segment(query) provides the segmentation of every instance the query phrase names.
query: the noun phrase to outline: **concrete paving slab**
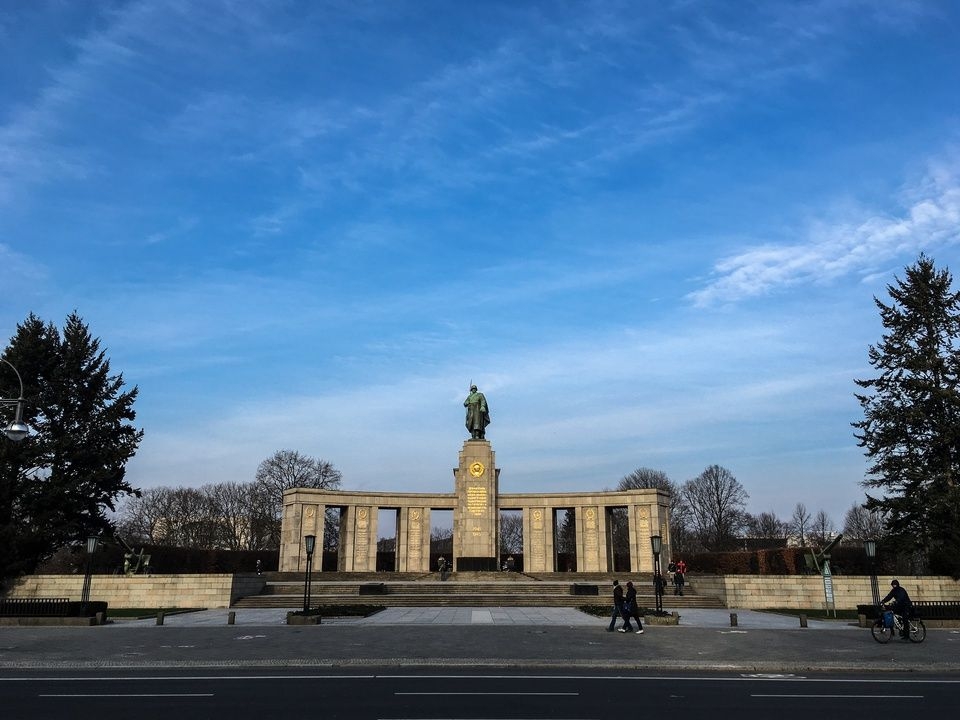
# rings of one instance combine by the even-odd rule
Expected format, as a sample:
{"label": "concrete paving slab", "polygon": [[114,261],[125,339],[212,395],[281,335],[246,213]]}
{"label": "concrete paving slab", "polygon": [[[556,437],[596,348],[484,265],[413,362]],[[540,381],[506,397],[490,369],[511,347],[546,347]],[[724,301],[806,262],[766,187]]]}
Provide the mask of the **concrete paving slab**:
{"label": "concrete paving slab", "polygon": [[[609,623],[609,618],[598,618],[584,613],[574,608],[531,607],[475,608],[397,607],[386,609],[367,618],[341,617],[323,617],[323,624],[348,625],[497,625],[573,627],[580,626],[603,628]],[[681,611],[679,628],[713,628],[745,631],[763,629],[800,629],[798,617],[741,609],[686,609]],[[216,609],[165,616],[164,626],[197,627],[227,625],[230,609]],[[251,626],[286,625],[286,613],[299,608],[242,609],[233,611],[236,625]],[[812,620],[808,621],[808,630],[838,630],[857,629],[856,624],[848,620]],[[154,619],[122,620],[112,623],[109,627],[140,627],[157,624]],[[737,627],[731,627],[731,613],[737,614]]]}

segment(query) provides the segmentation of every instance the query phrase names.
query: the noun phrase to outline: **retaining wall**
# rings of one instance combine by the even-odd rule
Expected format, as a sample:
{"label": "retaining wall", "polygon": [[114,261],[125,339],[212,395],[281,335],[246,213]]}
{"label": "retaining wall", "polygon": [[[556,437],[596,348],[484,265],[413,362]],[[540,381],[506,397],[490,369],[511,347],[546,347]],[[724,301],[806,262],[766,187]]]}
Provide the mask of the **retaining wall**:
{"label": "retaining wall", "polygon": [[[95,575],[91,577],[90,599],[106,601],[111,608],[227,608],[239,597],[259,593],[265,584],[264,579],[254,574],[159,574],[155,575]],[[8,593],[8,597],[59,597],[77,600],[81,599],[84,577],[80,575],[31,575],[20,579]]]}
{"label": "retaining wall", "polygon": [[[715,576],[690,574],[689,579],[699,595],[711,595],[719,598],[726,607],[750,609],[777,608],[803,609],[826,608],[823,578],[818,575],[803,576],[785,575],[733,575]],[[960,583],[947,576],[897,576],[900,582],[914,601],[960,601]],[[856,605],[873,602],[869,577],[840,575],[832,577],[835,608],[840,609],[856,609]],[[878,577],[881,598],[890,590],[890,577]]]}
{"label": "retaining wall", "polygon": [[[265,578],[252,574],[159,574],[150,576],[92,575],[90,599],[107,601],[110,607],[139,608],[227,608],[239,597],[258,594],[265,585]],[[749,609],[776,608],[809,609],[826,607],[822,578],[818,576],[734,575],[718,576],[692,574],[688,577],[698,595],[718,597],[726,607]],[[60,597],[80,600],[84,579],[82,575],[32,575],[20,579],[8,593],[8,597]],[[900,582],[915,601],[960,601],[960,582],[944,576],[899,576]],[[856,609],[857,605],[871,602],[870,577],[858,576],[833,576],[835,607],[839,609]],[[889,589],[889,577],[880,577],[879,582],[882,597]]]}

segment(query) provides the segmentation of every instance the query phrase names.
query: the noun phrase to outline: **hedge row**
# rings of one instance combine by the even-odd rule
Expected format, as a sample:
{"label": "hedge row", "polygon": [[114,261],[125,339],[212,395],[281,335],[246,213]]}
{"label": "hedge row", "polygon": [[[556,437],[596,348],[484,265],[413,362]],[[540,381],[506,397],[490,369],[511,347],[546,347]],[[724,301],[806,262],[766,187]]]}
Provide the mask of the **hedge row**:
{"label": "hedge row", "polygon": [[[724,552],[698,553],[684,558],[690,572],[713,574],[733,574],[790,575],[816,573],[816,568],[810,566],[805,558],[813,551],[809,548],[787,547],[773,549]],[[833,574],[868,575],[871,569],[869,560],[862,547],[841,545],[832,550],[829,564]],[[897,571],[900,563],[898,558],[881,554],[874,568],[879,575]]]}
{"label": "hedge row", "polygon": [[[150,555],[150,568],[153,573],[223,573],[254,572],[257,568],[257,560],[261,560],[261,571],[277,571],[279,562],[279,550],[259,551],[235,551],[146,545],[142,547],[144,554]],[[84,573],[87,561],[85,548],[64,548],[35,571],[39,573],[62,574]],[[92,560],[92,572],[96,574],[118,574],[123,573],[125,549],[112,543],[99,546]],[[137,545],[136,550],[140,551],[141,547]]]}

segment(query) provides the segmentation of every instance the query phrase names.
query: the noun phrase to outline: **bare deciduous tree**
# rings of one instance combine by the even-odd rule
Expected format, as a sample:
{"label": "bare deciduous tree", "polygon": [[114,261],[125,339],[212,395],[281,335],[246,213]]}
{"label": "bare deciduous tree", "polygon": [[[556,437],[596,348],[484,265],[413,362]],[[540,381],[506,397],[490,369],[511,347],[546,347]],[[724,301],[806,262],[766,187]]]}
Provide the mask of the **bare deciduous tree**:
{"label": "bare deciduous tree", "polygon": [[790,522],[790,531],[798,538],[800,546],[804,546],[807,544],[808,536],[812,518],[805,505],[800,501],[795,507]]}
{"label": "bare deciduous tree", "polygon": [[835,533],[832,520],[824,510],[820,510],[814,517],[810,529],[810,540],[819,545],[825,545],[831,540]]}
{"label": "bare deciduous tree", "polygon": [[262,494],[255,484],[218,483],[197,488],[177,487],[148,488],[140,497],[130,497],[119,507],[117,521],[118,534],[128,543],[216,549],[249,550],[267,549],[273,522],[272,514],[264,516]]}
{"label": "bare deciduous tree", "polygon": [[324,523],[323,550],[329,552],[338,551],[340,546],[341,514],[341,509],[338,507],[328,507],[325,512]]}
{"label": "bare deciduous tree", "polygon": [[736,546],[737,536],[743,525],[746,501],[749,497],[744,488],[728,470],[718,465],[713,465],[706,468],[698,477],[684,483],[681,490],[683,501],[690,513],[692,531],[703,548],[707,550],[723,550]]}
{"label": "bare deciduous tree", "polygon": [[669,509],[671,546],[674,553],[684,553],[692,550],[689,529],[690,521],[688,509],[682,499],[682,493],[677,484],[670,480],[665,472],[645,467],[641,467],[622,477],[617,486],[617,490],[621,491],[633,489],[658,489],[669,493],[670,499]]}
{"label": "bare deciduous tree", "polygon": [[200,489],[207,494],[213,518],[219,520],[221,527],[221,542],[223,547],[233,550],[259,550],[269,548],[269,515],[264,515],[264,509],[259,501],[259,488],[253,483],[235,483],[225,482],[205,486]]}
{"label": "bare deciduous tree", "polygon": [[342,478],[341,474],[330,462],[302,455],[298,451],[288,450],[280,450],[260,463],[256,471],[255,482],[266,495],[269,501],[273,516],[271,545],[279,545],[283,496],[284,491],[294,488],[329,489],[337,489],[340,485]]}
{"label": "bare deciduous tree", "polygon": [[452,528],[446,528],[435,526],[431,528],[431,554],[443,554],[449,558],[452,557],[453,547],[453,532]]}
{"label": "bare deciduous tree", "polygon": [[762,512],[757,515],[747,515],[745,526],[745,530],[751,537],[760,539],[781,540],[785,540],[789,532],[789,524],[779,519],[774,512]]}
{"label": "bare deciduous tree", "polygon": [[118,533],[127,543],[165,545],[168,528],[166,518],[170,516],[169,488],[160,488],[145,489],[139,497],[131,495],[120,504],[116,525]]}
{"label": "bare deciduous tree", "polygon": [[853,540],[876,540],[884,534],[884,523],[881,513],[867,510],[865,506],[860,504],[854,504],[848,511],[845,516],[843,533],[846,538]]}
{"label": "bare deciduous tree", "polygon": [[500,552],[518,554],[523,552],[523,521],[522,514],[513,512],[501,513],[500,524]]}

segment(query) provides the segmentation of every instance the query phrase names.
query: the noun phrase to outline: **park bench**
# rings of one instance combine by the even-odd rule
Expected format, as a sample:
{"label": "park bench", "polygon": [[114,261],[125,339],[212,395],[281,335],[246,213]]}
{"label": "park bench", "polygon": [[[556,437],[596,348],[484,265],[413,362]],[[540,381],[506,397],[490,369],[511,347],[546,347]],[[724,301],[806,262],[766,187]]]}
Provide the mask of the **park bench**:
{"label": "park bench", "polygon": [[358,588],[358,595],[383,595],[387,594],[387,588],[385,584],[381,582],[379,583],[367,583],[361,584]]}
{"label": "park bench", "polygon": [[[960,620],[960,601],[913,601],[915,614],[921,619],[934,621],[947,620]],[[878,607],[872,604],[857,604],[858,615],[864,616],[866,620],[876,620],[879,616]]]}
{"label": "park bench", "polygon": [[5,617],[65,617],[71,615],[71,602],[69,598],[6,598],[0,600],[0,616]]}
{"label": "park bench", "polygon": [[920,618],[926,620],[960,620],[960,602],[956,601],[918,601],[913,603],[915,611]]}

